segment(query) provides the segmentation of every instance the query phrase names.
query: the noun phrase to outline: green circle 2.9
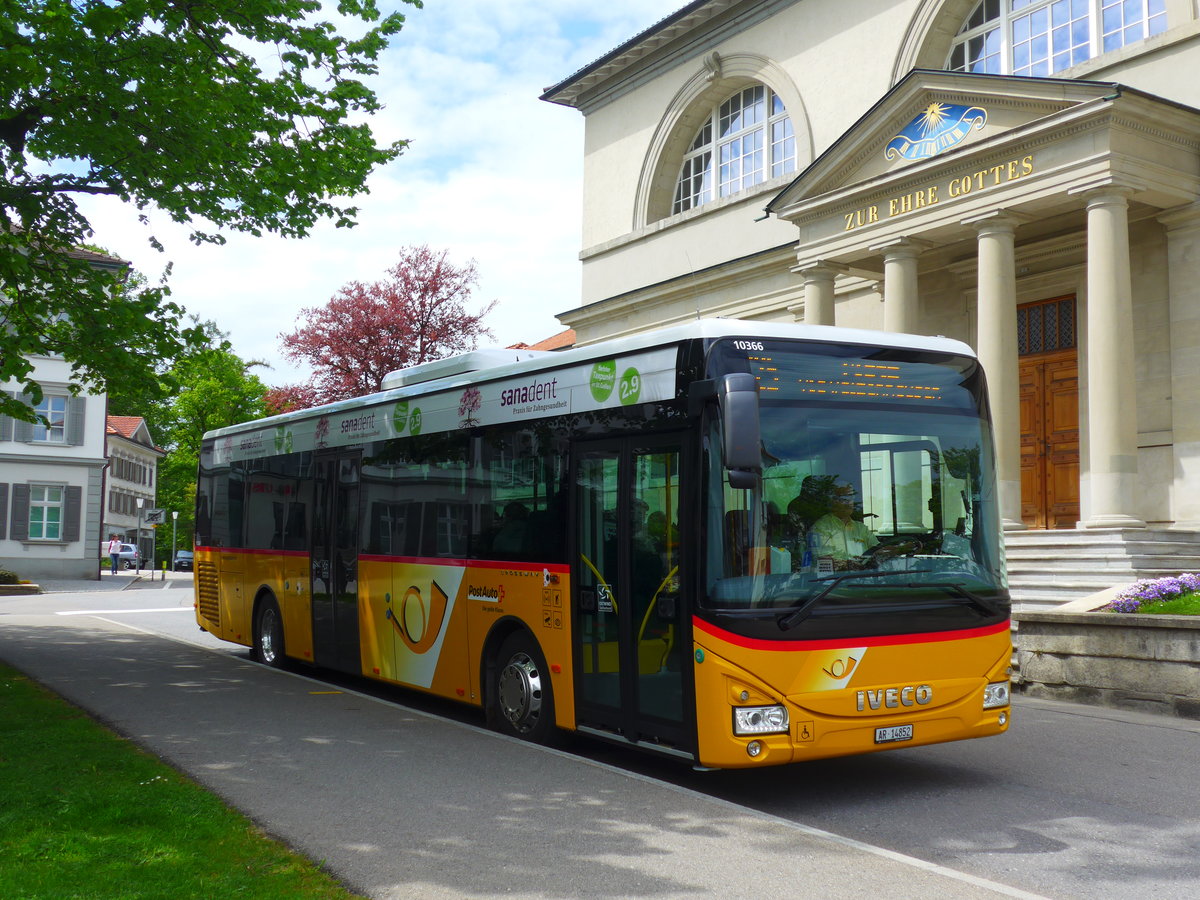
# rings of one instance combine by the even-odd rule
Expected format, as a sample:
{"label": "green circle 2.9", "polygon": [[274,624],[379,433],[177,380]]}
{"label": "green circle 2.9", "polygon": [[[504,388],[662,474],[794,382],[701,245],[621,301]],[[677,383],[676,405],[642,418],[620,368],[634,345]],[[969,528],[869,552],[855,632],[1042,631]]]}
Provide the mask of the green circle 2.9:
{"label": "green circle 2.9", "polygon": [[619,398],[622,405],[631,405],[638,402],[641,395],[642,381],[640,374],[636,368],[630,367],[622,374],[619,385]]}

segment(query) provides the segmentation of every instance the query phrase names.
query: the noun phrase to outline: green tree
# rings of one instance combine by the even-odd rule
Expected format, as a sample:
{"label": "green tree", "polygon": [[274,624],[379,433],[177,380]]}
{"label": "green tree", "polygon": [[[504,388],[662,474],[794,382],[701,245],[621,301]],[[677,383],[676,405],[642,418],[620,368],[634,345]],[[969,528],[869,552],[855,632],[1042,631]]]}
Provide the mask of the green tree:
{"label": "green tree", "polygon": [[190,546],[193,530],[196,481],[201,441],[205,432],[261,417],[267,414],[264,398],[269,388],[251,371],[261,363],[245,361],[223,346],[215,346],[203,351],[187,355],[172,368],[171,376],[182,386],[171,402],[162,439],[169,452],[160,465],[158,500],[160,506],[180,512],[178,523],[181,546]]}
{"label": "green tree", "polygon": [[[186,326],[183,309],[169,300],[165,285],[124,288],[125,264],[79,251],[93,233],[76,200],[82,195],[110,195],[143,209],[156,206],[176,221],[191,224],[193,241],[222,243],[221,230],[303,237],[321,219],[352,226],[357,209],[342,200],[362,193],[369,172],[399,155],[405,142],[379,146],[364,119],[381,109],[374,92],[361,80],[376,73],[377,58],[404,21],[398,12],[381,18],[375,0],[338,0],[342,22],[363,22],[357,35],[345,36],[323,18],[321,0],[138,0],[0,0],[0,236],[0,382],[15,378],[34,399],[41,397],[26,356],[60,354],[73,364],[73,387],[97,389],[110,380],[151,380],[147,360],[175,358],[186,346],[204,346],[204,335]],[[0,395],[0,413],[28,419],[28,407]]]}
{"label": "green tree", "polygon": [[171,403],[170,419],[165,437],[172,449],[185,450],[198,460],[202,438],[205,432],[259,418],[267,414],[264,397],[269,389],[251,370],[262,364],[255,361],[245,361],[226,348],[217,347],[184,357],[173,369],[173,375],[182,387]]}
{"label": "green tree", "polygon": [[[106,384],[109,414],[119,416],[140,416],[145,420],[152,437],[161,446],[165,446],[168,434],[174,427],[173,407],[176,396],[183,388],[178,379],[179,374],[191,369],[182,362],[186,359],[232,349],[227,336],[213,321],[202,321],[192,315],[190,326],[198,337],[192,344],[181,349],[176,357],[148,361],[146,378],[126,381],[118,377],[109,379]],[[145,280],[135,271],[131,271],[131,281]]]}

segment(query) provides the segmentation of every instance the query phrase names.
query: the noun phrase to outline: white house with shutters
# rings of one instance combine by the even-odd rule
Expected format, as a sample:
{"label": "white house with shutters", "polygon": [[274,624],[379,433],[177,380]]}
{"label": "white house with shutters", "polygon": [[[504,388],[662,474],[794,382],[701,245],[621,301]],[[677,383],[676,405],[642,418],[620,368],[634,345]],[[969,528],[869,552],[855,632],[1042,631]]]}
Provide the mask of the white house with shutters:
{"label": "white house with shutters", "polygon": [[[0,566],[34,582],[48,578],[98,578],[101,511],[105,465],[105,418],[107,399],[105,394],[72,396],[67,387],[70,379],[70,364],[62,358],[37,357],[32,377],[42,386],[44,394],[39,404],[30,403],[46,423],[34,424],[0,416]],[[0,387],[11,396],[21,396],[20,384],[8,383]]]}

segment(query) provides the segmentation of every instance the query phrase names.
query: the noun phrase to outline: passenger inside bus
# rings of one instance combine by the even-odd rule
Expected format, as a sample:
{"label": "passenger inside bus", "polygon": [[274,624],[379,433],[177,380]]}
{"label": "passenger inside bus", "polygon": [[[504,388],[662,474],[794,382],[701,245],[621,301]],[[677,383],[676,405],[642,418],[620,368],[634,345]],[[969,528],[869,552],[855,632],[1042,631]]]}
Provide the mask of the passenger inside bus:
{"label": "passenger inside bus", "polygon": [[499,553],[523,553],[526,549],[529,538],[529,512],[527,507],[519,501],[513,501],[506,505],[502,516],[501,525],[492,542],[492,551]]}

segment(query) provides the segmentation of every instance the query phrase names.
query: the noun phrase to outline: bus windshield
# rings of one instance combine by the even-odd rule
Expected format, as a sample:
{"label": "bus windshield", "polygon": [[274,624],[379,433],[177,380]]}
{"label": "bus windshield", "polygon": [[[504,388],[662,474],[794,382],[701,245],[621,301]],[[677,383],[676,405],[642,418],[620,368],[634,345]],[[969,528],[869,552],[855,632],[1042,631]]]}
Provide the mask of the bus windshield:
{"label": "bus windshield", "polygon": [[[749,371],[759,379],[763,475],[754,489],[734,489],[723,474],[718,452],[709,452],[706,545],[706,607],[735,618],[772,620],[788,639],[814,629],[824,634],[831,619],[841,618],[848,628],[864,629],[863,617],[885,620],[867,630],[897,632],[951,628],[1008,618],[1008,599],[995,510],[991,441],[979,369],[975,360],[892,350],[878,353],[842,345],[776,344],[758,352],[716,351],[709,368]],[[708,445],[716,448],[721,425],[713,420]]]}

